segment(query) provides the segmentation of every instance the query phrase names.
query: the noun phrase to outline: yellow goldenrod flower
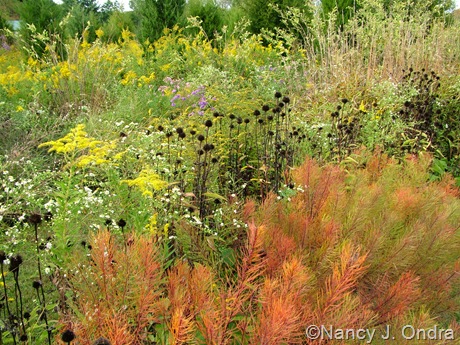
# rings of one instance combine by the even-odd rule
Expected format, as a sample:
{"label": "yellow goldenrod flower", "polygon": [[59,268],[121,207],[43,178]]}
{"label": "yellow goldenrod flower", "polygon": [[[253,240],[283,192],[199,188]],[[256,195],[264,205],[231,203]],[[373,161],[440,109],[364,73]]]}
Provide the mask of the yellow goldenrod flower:
{"label": "yellow goldenrod flower", "polygon": [[159,175],[154,172],[151,168],[147,168],[142,170],[137,178],[132,180],[123,180],[120,182],[128,184],[128,186],[137,186],[144,195],[151,197],[153,196],[153,191],[160,190],[164,188],[169,184],[167,182],[160,179]]}

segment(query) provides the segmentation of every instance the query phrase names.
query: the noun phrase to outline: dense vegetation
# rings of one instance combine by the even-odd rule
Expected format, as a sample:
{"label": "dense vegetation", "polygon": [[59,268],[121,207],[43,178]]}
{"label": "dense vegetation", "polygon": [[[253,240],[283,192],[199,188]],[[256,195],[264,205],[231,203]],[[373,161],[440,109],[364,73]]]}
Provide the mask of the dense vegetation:
{"label": "dense vegetation", "polygon": [[[114,2],[100,9],[94,1],[65,1],[61,6],[46,0],[24,1],[16,9],[24,23],[17,34],[2,19],[0,67],[0,344],[310,344],[331,343],[307,337],[306,328],[311,325],[374,329],[381,333],[407,325],[422,329],[449,329],[458,337],[460,317],[460,24],[447,11],[451,2],[435,0],[426,7],[395,1],[360,1],[358,5],[340,0],[336,9],[327,0],[317,7],[297,1],[241,1],[237,2],[189,1],[133,1],[133,13],[121,13]],[[448,338],[410,340],[395,332],[396,344],[445,344]],[[380,335],[372,343],[387,343]]]}

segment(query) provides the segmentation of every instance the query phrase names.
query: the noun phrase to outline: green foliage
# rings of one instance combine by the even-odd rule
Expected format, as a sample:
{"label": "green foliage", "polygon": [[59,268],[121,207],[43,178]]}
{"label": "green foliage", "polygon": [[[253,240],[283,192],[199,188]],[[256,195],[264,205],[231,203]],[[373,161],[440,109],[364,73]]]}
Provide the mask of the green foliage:
{"label": "green foliage", "polygon": [[280,11],[286,12],[290,6],[301,10],[302,11],[309,11],[309,5],[305,1],[295,0],[257,0],[253,1],[243,1],[243,7],[251,23],[250,29],[254,33],[261,33],[263,28],[272,31],[276,28],[281,28],[286,29],[286,24],[282,22],[282,17],[279,12]]}
{"label": "green foliage", "polygon": [[178,23],[184,9],[185,4],[185,0],[167,0],[163,1],[157,0],[132,0],[132,6],[134,11],[135,21],[137,22],[139,31],[139,37],[142,42],[148,39],[151,43],[157,40],[162,35],[165,28],[171,28]]}
{"label": "green foliage", "polygon": [[359,9],[359,1],[353,0],[321,0],[321,8],[322,14],[327,22],[329,16],[333,15],[335,18],[335,23],[336,27],[340,30],[344,30],[344,25],[348,22],[350,18],[354,16]]}
{"label": "green foliage", "polygon": [[216,34],[221,31],[222,27],[224,23],[224,14],[225,10],[220,7],[214,0],[192,0],[187,2],[184,12],[184,17],[198,17],[201,22],[201,26],[204,31],[209,39],[215,38]]}
{"label": "green foliage", "polygon": [[25,0],[20,10],[20,14],[23,24],[20,31],[22,38],[23,38],[26,49],[35,51],[38,56],[42,56],[45,51],[45,46],[44,42],[38,41],[34,38],[34,34],[45,34],[45,36],[51,37],[60,32],[59,23],[62,17],[62,8],[51,0]]}

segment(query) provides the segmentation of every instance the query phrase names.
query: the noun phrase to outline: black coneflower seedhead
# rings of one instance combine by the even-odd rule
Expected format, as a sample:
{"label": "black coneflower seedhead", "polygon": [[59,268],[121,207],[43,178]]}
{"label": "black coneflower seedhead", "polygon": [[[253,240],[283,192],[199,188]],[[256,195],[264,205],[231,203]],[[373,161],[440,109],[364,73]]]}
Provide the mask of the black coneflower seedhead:
{"label": "black coneflower seedhead", "polygon": [[198,135],[197,139],[199,140],[197,141],[201,141],[200,142],[204,140],[205,139],[204,135],[200,134],[201,135]]}
{"label": "black coneflower seedhead", "polygon": [[256,109],[253,113],[255,117],[256,115],[256,117],[259,116],[261,114],[259,110]]}
{"label": "black coneflower seedhead", "polygon": [[162,132],[164,129],[164,127],[160,125],[157,127],[158,131]]}
{"label": "black coneflower seedhead", "polygon": [[9,269],[10,272],[14,272],[18,271],[20,266],[23,262],[22,256],[18,254],[10,258],[10,262]]}
{"label": "black coneflower seedhead", "polygon": [[145,136],[146,134],[147,136],[151,134],[151,132],[148,128],[145,132]]}
{"label": "black coneflower seedhead", "polygon": [[268,135],[271,136],[275,135],[274,134],[274,132],[270,130],[269,132],[268,130]]}
{"label": "black coneflower seedhead", "polygon": [[126,224],[127,224],[125,220],[121,218],[117,223],[118,226],[122,228],[126,226]]}
{"label": "black coneflower seedhead", "polygon": [[184,132],[184,131],[182,127],[178,127],[177,129],[176,127],[176,132],[179,134]]}
{"label": "black coneflower seedhead", "polygon": [[7,258],[6,254],[3,250],[1,251],[0,252],[0,263],[3,263]]}
{"label": "black coneflower seedhead", "polygon": [[343,104],[345,104],[349,102],[350,101],[346,98],[344,98],[341,100]]}
{"label": "black coneflower seedhead", "polygon": [[190,133],[192,136],[196,134],[196,130],[192,130],[194,129],[190,130]]}
{"label": "black coneflower seedhead", "polygon": [[21,335],[19,340],[22,342],[26,342],[28,339],[27,335],[25,334],[23,334]]}
{"label": "black coneflower seedhead", "polygon": [[212,124],[212,120],[209,120],[209,119],[205,121],[205,126],[209,128],[212,127],[213,123]]}
{"label": "black coneflower seedhead", "polygon": [[237,120],[237,124],[241,124],[243,121],[241,117],[238,117]]}
{"label": "black coneflower seedhead", "polygon": [[171,137],[173,134],[172,132],[167,132],[166,135],[167,138]]}
{"label": "black coneflower seedhead", "polygon": [[203,150],[206,152],[210,151],[212,149],[210,144],[206,144],[203,146]]}
{"label": "black coneflower seedhead", "polygon": [[284,101],[282,102],[286,104],[290,103],[290,98],[286,96],[284,97],[283,97],[282,101]]}
{"label": "black coneflower seedhead", "polygon": [[337,106],[337,111],[340,111],[342,108],[342,106],[340,105]]}
{"label": "black coneflower seedhead", "polygon": [[214,156],[211,160],[212,163],[217,163],[218,161],[219,160],[215,157]]}
{"label": "black coneflower seedhead", "polygon": [[278,91],[276,92],[275,93],[275,98],[281,98],[282,96],[282,94]]}
{"label": "black coneflower seedhead", "polygon": [[204,151],[201,149],[200,148],[197,152],[197,154],[201,156],[202,155],[204,154]]}
{"label": "black coneflower seedhead", "polygon": [[263,105],[262,108],[262,110],[266,112],[267,111],[271,108],[267,105]]}
{"label": "black coneflower seedhead", "polygon": [[244,118],[244,123],[247,124],[250,122],[250,119],[246,118],[245,120]]}
{"label": "black coneflower seedhead", "polygon": [[237,117],[233,114],[230,114],[229,117],[232,121],[234,119]]}
{"label": "black coneflower seedhead", "polygon": [[44,220],[48,222],[49,221],[53,218],[53,214],[49,211],[47,211],[44,215]]}
{"label": "black coneflower seedhead", "polygon": [[92,345],[111,345],[110,341],[107,339],[103,337],[101,337],[96,340],[95,341]]}
{"label": "black coneflower seedhead", "polygon": [[28,220],[32,225],[37,225],[41,223],[42,222],[42,218],[40,214],[37,213],[33,213],[29,215]]}
{"label": "black coneflower seedhead", "polygon": [[30,312],[25,312],[23,315],[24,319],[28,320],[31,316]]}
{"label": "black coneflower seedhead", "polygon": [[267,118],[268,121],[272,121],[273,120],[273,116],[269,115]]}
{"label": "black coneflower seedhead", "polygon": [[180,134],[179,132],[179,138],[184,139],[186,137],[186,133],[185,132],[181,132]]}
{"label": "black coneflower seedhead", "polygon": [[119,137],[122,138],[127,137],[127,134],[123,132],[120,132]]}
{"label": "black coneflower seedhead", "polygon": [[278,107],[282,108],[283,106],[284,108],[284,103],[282,102],[281,101],[278,105]]}
{"label": "black coneflower seedhead", "polygon": [[38,289],[42,286],[42,282],[39,280],[34,280],[32,284],[32,286],[34,289]]}
{"label": "black coneflower seedhead", "polygon": [[262,119],[258,119],[258,123],[261,124],[265,123],[264,122],[264,120]]}
{"label": "black coneflower seedhead", "polygon": [[229,127],[230,129],[234,129],[235,127],[232,123]]}
{"label": "black coneflower seedhead", "polygon": [[218,117],[221,115],[217,112],[214,112],[213,115],[216,119]]}
{"label": "black coneflower seedhead", "polygon": [[61,334],[61,338],[63,342],[70,344],[75,338],[76,337],[74,332],[71,330],[67,329]]}
{"label": "black coneflower seedhead", "polygon": [[112,224],[112,220],[109,218],[107,218],[104,223],[107,227],[108,226]]}

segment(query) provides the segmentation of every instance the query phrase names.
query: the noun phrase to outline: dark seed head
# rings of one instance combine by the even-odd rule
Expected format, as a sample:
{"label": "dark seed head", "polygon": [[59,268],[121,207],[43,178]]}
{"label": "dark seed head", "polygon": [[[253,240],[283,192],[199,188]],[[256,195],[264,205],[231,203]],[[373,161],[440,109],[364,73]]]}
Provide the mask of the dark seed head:
{"label": "dark seed head", "polygon": [[266,112],[267,111],[271,108],[267,105],[263,105],[262,108],[262,110]]}
{"label": "dark seed head", "polygon": [[229,117],[232,121],[234,119],[237,117],[233,114],[230,114]]}
{"label": "dark seed head", "polygon": [[284,101],[282,102],[286,104],[290,103],[290,98],[286,96],[284,97],[283,97],[282,101]]}
{"label": "dark seed head", "polygon": [[101,337],[97,339],[92,345],[111,345],[110,341],[107,339],[103,337]]}
{"label": "dark seed head", "polygon": [[193,135],[197,134],[196,133],[196,130],[190,130],[190,134]]}
{"label": "dark seed head", "polygon": [[44,219],[45,221],[49,221],[53,218],[53,214],[49,211],[47,211],[44,215]]}
{"label": "dark seed head", "polygon": [[276,92],[275,93],[275,98],[279,98],[283,95],[278,91]]}
{"label": "dark seed head", "polygon": [[243,122],[242,118],[240,117],[237,118],[237,123],[240,124]]}
{"label": "dark seed head", "polygon": [[14,272],[18,271],[20,266],[23,262],[22,256],[18,254],[10,258],[10,262],[9,269],[10,272]]}
{"label": "dark seed head", "polygon": [[247,124],[251,121],[247,118],[245,120],[244,118],[244,123]]}
{"label": "dark seed head", "polygon": [[177,129],[176,127],[176,132],[179,134],[184,132],[184,131],[182,127],[178,127]]}
{"label": "dark seed head", "polygon": [[205,122],[205,126],[209,128],[212,127],[213,123],[212,124],[212,120],[206,120]]}
{"label": "dark seed head", "polygon": [[126,224],[127,224],[125,220],[121,218],[117,223],[118,226],[122,228],[126,226]]}
{"label": "dark seed head", "polygon": [[23,334],[21,335],[19,340],[22,342],[26,342],[28,338],[26,334]]}
{"label": "dark seed head", "polygon": [[255,110],[253,113],[255,117],[256,115],[256,117],[260,115],[260,111],[259,110]]}
{"label": "dark seed head", "polygon": [[200,135],[202,134],[198,135],[197,139],[199,140],[197,141],[201,141],[200,142],[204,140],[205,139],[204,135]]}
{"label": "dark seed head", "polygon": [[5,252],[3,251],[4,250],[0,251],[0,263],[4,263],[2,262],[5,261],[7,257]]}
{"label": "dark seed head", "polygon": [[29,223],[31,223],[33,225],[37,225],[41,223],[42,222],[42,218],[40,214],[36,213],[32,213],[28,218]]}
{"label": "dark seed head", "polygon": [[171,132],[167,132],[166,135],[167,138],[169,138],[174,134]]}
{"label": "dark seed head", "polygon": [[63,342],[69,343],[73,341],[75,338],[76,337],[75,334],[72,330],[67,329],[61,334],[61,338]]}
{"label": "dark seed head", "polygon": [[343,104],[345,104],[349,102],[347,98],[344,98],[341,100]]}
{"label": "dark seed head", "polygon": [[201,149],[197,151],[197,154],[201,156],[202,155],[204,154],[204,151]]}
{"label": "dark seed head", "polygon": [[184,139],[186,137],[186,133],[185,132],[181,132],[180,134],[179,132],[179,138]]}
{"label": "dark seed head", "polygon": [[112,220],[109,218],[106,219],[104,224],[107,226],[111,225],[112,224]]}
{"label": "dark seed head", "polygon": [[212,151],[212,147],[211,144],[206,144],[203,146],[203,150],[206,152],[210,151],[211,149]]}
{"label": "dark seed head", "polygon": [[214,157],[211,159],[212,164],[213,163],[217,163],[218,161],[218,159]]}
{"label": "dark seed head", "polygon": [[25,312],[23,315],[23,316],[27,321],[31,316],[30,312]]}
{"label": "dark seed head", "polygon": [[162,132],[164,129],[164,127],[160,125],[156,128],[158,128],[158,131]]}
{"label": "dark seed head", "polygon": [[127,134],[123,132],[120,132],[119,137],[122,138],[127,137]]}
{"label": "dark seed head", "polygon": [[34,280],[32,284],[32,286],[34,289],[38,289],[42,286],[42,282],[39,280]]}
{"label": "dark seed head", "polygon": [[216,119],[218,117],[221,115],[217,112],[214,112],[213,115]]}

